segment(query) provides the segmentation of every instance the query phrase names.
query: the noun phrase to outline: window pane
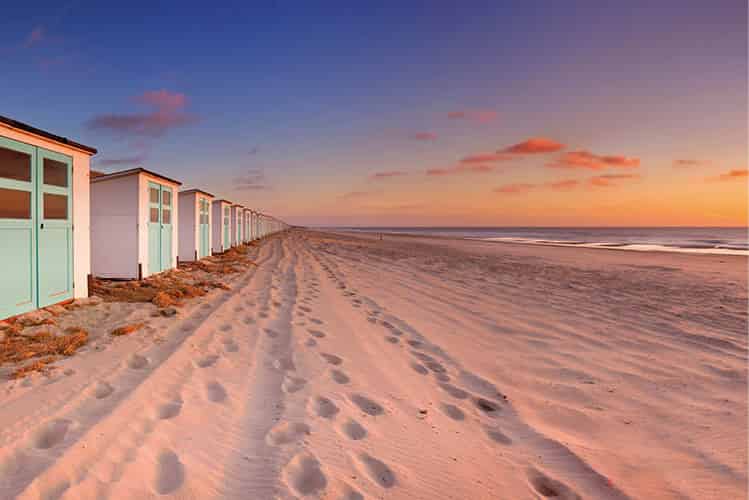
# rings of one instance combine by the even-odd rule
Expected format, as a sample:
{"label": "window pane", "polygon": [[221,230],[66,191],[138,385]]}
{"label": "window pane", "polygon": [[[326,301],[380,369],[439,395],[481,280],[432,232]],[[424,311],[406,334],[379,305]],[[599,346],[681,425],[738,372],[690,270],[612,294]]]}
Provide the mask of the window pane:
{"label": "window pane", "polygon": [[150,208],[150,219],[149,217],[150,222],[157,223],[159,222],[159,209],[157,208]]}
{"label": "window pane", "polygon": [[171,222],[171,210],[167,209],[163,209],[162,212],[162,223],[165,224],[170,224]]}
{"label": "window pane", "polygon": [[22,181],[31,182],[31,156],[25,153],[20,152],[0,147],[0,177]]}
{"label": "window pane", "polygon": [[44,193],[43,197],[44,211],[44,219],[55,219],[64,220],[68,218],[67,208],[68,210],[68,197],[64,195],[60,195],[47,193]]}
{"label": "window pane", "polygon": [[31,192],[25,191],[0,188],[0,200],[3,200],[0,204],[0,218],[5,219],[31,219]]}
{"label": "window pane", "polygon": [[162,191],[162,203],[167,206],[171,205],[171,192],[169,191]]}
{"label": "window pane", "polygon": [[228,216],[230,215],[230,208],[228,207],[226,207],[224,211],[225,216],[229,217]]}
{"label": "window pane", "polygon": [[149,188],[150,193],[149,198],[150,196],[150,203],[157,204],[159,203],[159,189],[157,188]]}
{"label": "window pane", "polygon": [[48,158],[44,158],[43,163],[43,184],[64,187],[68,187],[68,174],[67,176],[68,167],[66,163],[53,160]]}

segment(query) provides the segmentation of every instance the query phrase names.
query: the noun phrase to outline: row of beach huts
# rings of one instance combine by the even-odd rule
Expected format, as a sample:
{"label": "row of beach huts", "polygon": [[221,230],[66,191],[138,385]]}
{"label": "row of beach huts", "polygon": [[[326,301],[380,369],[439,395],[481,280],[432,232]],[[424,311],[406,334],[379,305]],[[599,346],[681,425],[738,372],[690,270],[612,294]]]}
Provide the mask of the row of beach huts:
{"label": "row of beach huts", "polygon": [[88,296],[90,276],[115,279],[140,279],[176,267],[180,261],[194,261],[273,234],[289,228],[282,221],[198,189],[181,190],[181,182],[141,167],[105,174],[90,170],[90,158],[97,153],[95,149],[0,115],[0,254],[2,269],[0,280],[0,320],[73,299]]}

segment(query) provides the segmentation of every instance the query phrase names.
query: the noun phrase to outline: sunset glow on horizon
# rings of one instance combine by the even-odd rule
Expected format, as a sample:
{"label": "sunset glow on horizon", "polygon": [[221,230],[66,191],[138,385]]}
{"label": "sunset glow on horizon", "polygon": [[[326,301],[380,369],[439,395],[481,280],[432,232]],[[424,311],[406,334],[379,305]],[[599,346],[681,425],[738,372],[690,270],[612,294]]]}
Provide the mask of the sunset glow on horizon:
{"label": "sunset glow on horizon", "polygon": [[7,5],[1,22],[0,53],[5,63],[0,113],[100,149],[92,168],[109,172],[141,165],[231,200],[273,214],[292,224],[354,226],[747,226],[749,191],[747,173],[747,2],[638,2],[613,6],[587,2],[564,4],[538,1],[512,5],[467,5],[463,8],[407,6],[395,3],[369,9],[344,6],[278,8],[237,5],[206,11],[202,3],[188,2],[177,10],[139,1],[118,6],[49,3],[47,15],[39,15],[39,6]]}

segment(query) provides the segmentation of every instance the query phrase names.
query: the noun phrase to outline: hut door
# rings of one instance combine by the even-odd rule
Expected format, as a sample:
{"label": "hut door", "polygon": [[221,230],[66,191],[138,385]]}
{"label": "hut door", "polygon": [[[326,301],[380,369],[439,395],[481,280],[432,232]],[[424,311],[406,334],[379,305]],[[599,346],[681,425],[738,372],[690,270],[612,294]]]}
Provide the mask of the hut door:
{"label": "hut door", "polygon": [[199,198],[199,257],[202,258],[209,255],[209,201],[203,198]]}
{"label": "hut door", "polygon": [[228,206],[224,208],[223,224],[224,228],[223,237],[223,249],[224,251],[230,248],[230,239],[231,235],[230,228],[230,219],[231,215],[230,214],[231,210]]}
{"label": "hut door", "polygon": [[73,205],[72,194],[72,161],[70,157],[38,148],[37,157],[37,171],[38,187],[37,191],[38,261],[38,281],[39,307],[44,307],[73,297],[73,235],[72,212]]}
{"label": "hut door", "polygon": [[36,250],[36,208],[35,197],[36,171],[36,148],[32,146],[0,137],[0,257],[2,257],[2,279],[0,279],[0,318],[16,315],[36,308],[37,295]]}
{"label": "hut door", "polygon": [[157,273],[172,267],[172,190],[168,187],[149,181],[149,274]]}

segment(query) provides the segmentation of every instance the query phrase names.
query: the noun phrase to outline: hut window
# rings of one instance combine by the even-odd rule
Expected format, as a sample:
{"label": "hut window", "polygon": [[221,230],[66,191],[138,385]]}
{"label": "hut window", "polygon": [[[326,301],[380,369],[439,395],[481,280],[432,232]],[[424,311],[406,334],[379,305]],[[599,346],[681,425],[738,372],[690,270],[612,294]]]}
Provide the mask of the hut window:
{"label": "hut window", "polygon": [[66,163],[61,162],[46,158],[43,159],[43,184],[63,187],[68,187],[68,167]]}
{"label": "hut window", "polygon": [[49,193],[44,193],[43,199],[44,207],[44,219],[53,219],[64,220],[68,218],[68,197],[64,195],[53,194]]}
{"label": "hut window", "polygon": [[3,201],[0,204],[0,218],[5,219],[31,219],[31,193],[28,191],[0,188],[0,199]]}
{"label": "hut window", "polygon": [[171,192],[169,191],[163,191],[162,194],[162,201],[163,205],[171,206]]}
{"label": "hut window", "polygon": [[150,189],[149,187],[150,195],[149,193],[150,199],[150,203],[158,204],[159,202],[159,190],[160,189],[151,187]]}
{"label": "hut window", "polygon": [[162,212],[162,223],[165,224],[170,224],[171,222],[171,210],[169,209],[163,209]]}
{"label": "hut window", "polygon": [[150,208],[150,222],[157,223],[159,222],[159,209],[157,208],[152,208],[154,207]]}
{"label": "hut window", "polygon": [[25,153],[20,152],[0,147],[0,177],[10,179],[29,182],[31,181],[31,156]]}

